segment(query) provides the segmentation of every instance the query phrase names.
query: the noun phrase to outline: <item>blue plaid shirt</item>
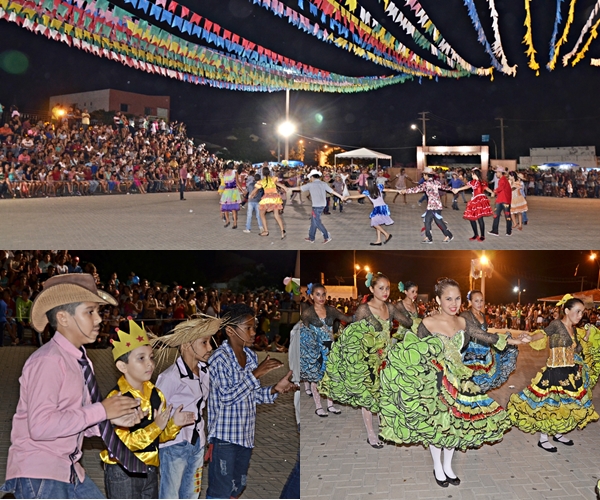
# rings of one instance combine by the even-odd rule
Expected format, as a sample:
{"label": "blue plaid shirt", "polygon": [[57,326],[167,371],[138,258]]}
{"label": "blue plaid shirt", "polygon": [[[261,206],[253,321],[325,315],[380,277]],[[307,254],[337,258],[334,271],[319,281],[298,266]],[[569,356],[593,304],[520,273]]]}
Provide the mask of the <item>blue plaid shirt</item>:
{"label": "blue plaid shirt", "polygon": [[251,372],[258,367],[258,359],[256,353],[248,348],[244,348],[247,358],[245,369],[241,367],[228,341],[224,341],[209,359],[210,390],[208,405],[208,439],[210,443],[214,438],[248,448],[254,448],[254,439],[256,415],[256,404],[273,403],[279,394],[271,394],[271,386],[262,388],[259,381]]}

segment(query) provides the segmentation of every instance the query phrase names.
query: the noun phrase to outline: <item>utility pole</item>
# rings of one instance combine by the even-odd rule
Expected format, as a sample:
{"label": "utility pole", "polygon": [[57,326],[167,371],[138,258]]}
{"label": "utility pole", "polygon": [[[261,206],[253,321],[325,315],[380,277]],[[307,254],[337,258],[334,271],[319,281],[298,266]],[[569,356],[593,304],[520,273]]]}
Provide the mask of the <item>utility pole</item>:
{"label": "utility pole", "polygon": [[497,121],[500,121],[500,126],[495,128],[500,128],[501,130],[501,157],[504,161],[505,157],[505,144],[504,133],[504,129],[507,128],[504,124],[504,119],[502,118],[496,118]]}
{"label": "utility pole", "polygon": [[421,131],[422,129],[422,146],[426,148],[426,122],[430,119],[426,117],[429,112],[420,112],[422,125]]}
{"label": "utility pole", "polygon": [[[286,89],[286,122],[289,123],[289,109],[290,97],[290,93],[289,89]],[[285,140],[285,162],[289,161],[289,136],[286,135]]]}

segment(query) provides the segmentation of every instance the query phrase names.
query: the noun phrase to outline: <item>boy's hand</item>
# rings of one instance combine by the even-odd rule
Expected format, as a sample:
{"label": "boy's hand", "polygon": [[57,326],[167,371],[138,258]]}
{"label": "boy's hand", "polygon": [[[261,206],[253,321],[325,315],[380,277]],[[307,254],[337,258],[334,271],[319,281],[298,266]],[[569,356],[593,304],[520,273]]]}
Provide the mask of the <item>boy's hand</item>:
{"label": "boy's hand", "polygon": [[165,406],[163,403],[163,409],[155,411],[154,421],[158,427],[162,430],[164,430],[169,420],[172,408],[172,405]]}
{"label": "boy's hand", "polygon": [[132,413],[116,418],[110,420],[113,425],[115,426],[128,428],[138,424],[148,415],[149,411],[147,410],[143,411],[138,406]]}
{"label": "boy's hand", "polygon": [[195,421],[195,416],[193,412],[186,411],[182,411],[184,405],[180,405],[175,411],[173,416],[173,420],[176,426],[182,427],[193,424]]}
{"label": "boy's hand", "polygon": [[271,359],[268,354],[264,361],[260,363],[256,369],[252,373],[257,379],[269,372],[275,369],[277,369],[283,366],[282,362],[275,359]]}
{"label": "boy's hand", "polygon": [[295,384],[290,380],[289,380],[293,373],[291,369],[287,375],[283,378],[272,388],[271,393],[280,393],[284,394],[290,392],[294,392],[299,390],[299,386]]}
{"label": "boy's hand", "polygon": [[120,392],[116,395],[105,399],[100,403],[103,405],[107,415],[107,419],[110,420],[130,414],[137,408],[140,406],[140,398],[134,399],[124,396],[123,397]]}

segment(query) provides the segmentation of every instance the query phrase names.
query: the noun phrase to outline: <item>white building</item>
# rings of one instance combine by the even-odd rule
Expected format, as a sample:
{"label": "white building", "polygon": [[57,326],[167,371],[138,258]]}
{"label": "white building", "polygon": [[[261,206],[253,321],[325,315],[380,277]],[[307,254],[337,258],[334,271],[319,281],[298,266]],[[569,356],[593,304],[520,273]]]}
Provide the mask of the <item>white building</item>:
{"label": "white building", "polygon": [[577,146],[573,147],[539,148],[530,148],[530,156],[520,157],[518,169],[527,169],[532,166],[542,166],[546,164],[555,164],[551,166],[559,167],[559,164],[564,164],[570,166],[573,164],[583,168],[597,168],[599,164],[596,154],[595,146]]}

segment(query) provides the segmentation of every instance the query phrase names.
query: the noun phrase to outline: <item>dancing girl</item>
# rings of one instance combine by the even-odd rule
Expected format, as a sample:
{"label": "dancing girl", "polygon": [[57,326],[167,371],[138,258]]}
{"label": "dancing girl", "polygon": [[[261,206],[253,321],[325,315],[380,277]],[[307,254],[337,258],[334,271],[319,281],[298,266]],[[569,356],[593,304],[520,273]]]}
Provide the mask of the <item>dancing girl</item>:
{"label": "dancing girl", "polygon": [[528,203],[523,195],[524,189],[524,185],[523,181],[525,180],[522,174],[518,174],[514,171],[509,171],[509,180],[512,192],[511,203],[511,210],[512,226],[519,230],[523,230],[523,223],[526,222],[526,214],[528,210]]}
{"label": "dancing girl", "polygon": [[402,444],[420,443],[429,447],[432,456],[436,483],[442,487],[461,484],[453,470],[452,461],[455,449],[464,450],[499,441],[511,425],[504,409],[471,381],[472,371],[462,363],[461,350],[473,338],[492,345],[501,350],[508,344],[516,345],[530,340],[525,334],[521,339],[513,339],[505,335],[488,334],[479,328],[474,327],[458,314],[461,303],[461,293],[457,281],[443,277],[435,286],[436,301],[440,308],[440,313],[423,319],[415,335],[408,331],[403,341],[396,344],[388,354],[387,364],[381,375],[381,397],[380,401],[382,424],[380,434],[383,438]]}
{"label": "dancing girl", "polygon": [[[463,364],[473,371],[472,378],[474,383],[478,385],[483,392],[487,392],[502,385],[516,368],[518,349],[513,346],[508,346],[503,350],[498,350],[476,338],[472,338],[463,354]],[[470,308],[460,314],[466,321],[486,333],[488,328],[484,310],[485,304],[482,292],[478,290],[472,290],[467,295]]]}
{"label": "dancing girl", "polygon": [[268,166],[264,166],[262,170],[262,179],[256,182],[254,189],[248,199],[253,199],[258,193],[261,188],[265,192],[259,202],[259,209],[262,222],[263,231],[258,234],[262,237],[268,236],[269,232],[266,217],[266,212],[272,212],[281,231],[281,239],[284,239],[286,235],[283,219],[280,212],[283,208],[283,202],[278,192],[277,186],[285,190],[287,186],[274,180],[271,176]]}
{"label": "dancing girl", "polygon": [[403,340],[405,334],[409,331],[416,333],[418,326],[421,321],[415,301],[418,294],[418,285],[411,281],[407,281],[406,283],[399,282],[398,287],[399,291],[404,294],[404,298],[398,301],[396,305],[397,310],[411,321],[411,325],[407,327],[404,324],[400,323],[397,331],[393,336],[394,339],[399,340]]}
{"label": "dancing girl", "polygon": [[[463,217],[464,219],[469,220],[473,231],[473,237],[469,238],[472,241],[479,241],[481,242],[485,240],[485,224],[484,217],[493,216],[493,212],[487,196],[485,194],[486,191],[493,195],[494,193],[488,186],[487,182],[482,180],[480,169],[474,168],[471,172],[472,178],[467,184],[459,188],[453,189],[454,194],[469,189],[473,189],[473,195],[467,204]],[[479,226],[479,235],[478,233],[477,223]]]}
{"label": "dancing girl", "polygon": [[221,195],[220,201],[221,209],[225,219],[225,223],[224,227],[228,227],[230,224],[230,218],[229,213],[232,212],[233,224],[232,229],[237,229],[237,218],[240,207],[241,199],[241,195],[239,187],[240,184],[238,174],[234,167],[233,162],[229,162],[223,172],[221,184],[218,191]]}
{"label": "dancing girl", "polygon": [[[553,441],[570,447],[575,443],[564,435],[577,427],[582,430],[588,423],[598,420],[599,416],[593,405],[591,388],[596,384],[600,367],[600,332],[594,327],[588,324],[585,329],[578,329],[577,324],[581,321],[585,308],[582,301],[567,294],[556,304],[562,307],[562,318],[553,320],[544,330],[534,332],[530,346],[537,350],[545,349],[548,343],[549,349],[549,356],[546,364],[522,392],[512,395],[506,409],[514,426],[528,433],[540,432],[539,447],[549,452],[556,452],[557,448],[548,441],[548,435],[553,435]],[[593,331],[594,336],[590,341],[590,335]]]}
{"label": "dancing girl", "polygon": [[373,296],[368,302],[360,305],[355,312],[355,322],[345,328],[339,338],[334,344],[328,360],[325,374],[319,386],[321,393],[341,403],[363,408],[362,413],[368,436],[367,442],[374,448],[379,449],[384,446],[378,438],[373,426],[373,414],[379,413],[379,390],[380,386],[379,375],[384,366],[387,353],[391,345],[390,333],[394,319],[409,329],[413,322],[388,301],[390,293],[390,280],[382,274],[373,275],[369,273],[365,284]]}
{"label": "dancing girl", "polygon": [[334,407],[333,402],[329,397],[327,401],[327,412],[322,408],[321,399],[317,385],[323,377],[326,364],[333,340],[333,326],[335,319],[348,324],[353,318],[344,315],[333,307],[326,305],[327,297],[326,289],[321,283],[308,284],[307,294],[313,299],[313,304],[302,311],[301,318],[303,325],[300,331],[300,379],[311,383],[311,394],[314,400],[316,408],[315,413],[320,417],[327,417],[328,413],[341,414],[340,410]]}

